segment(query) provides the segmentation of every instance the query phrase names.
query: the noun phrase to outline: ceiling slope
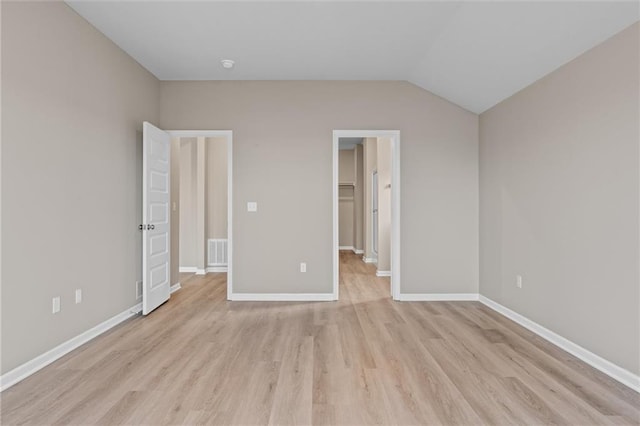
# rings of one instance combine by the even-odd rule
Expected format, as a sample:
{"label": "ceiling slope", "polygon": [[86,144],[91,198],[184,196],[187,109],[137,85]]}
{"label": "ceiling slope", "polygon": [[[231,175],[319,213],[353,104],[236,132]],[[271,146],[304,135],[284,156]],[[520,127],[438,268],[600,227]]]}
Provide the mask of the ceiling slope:
{"label": "ceiling slope", "polygon": [[[161,80],[407,80],[475,113],[482,112],[640,19],[638,2],[298,2],[78,1],[67,1],[71,7]],[[225,58],[236,60],[236,66],[231,70],[223,69],[219,61]]]}

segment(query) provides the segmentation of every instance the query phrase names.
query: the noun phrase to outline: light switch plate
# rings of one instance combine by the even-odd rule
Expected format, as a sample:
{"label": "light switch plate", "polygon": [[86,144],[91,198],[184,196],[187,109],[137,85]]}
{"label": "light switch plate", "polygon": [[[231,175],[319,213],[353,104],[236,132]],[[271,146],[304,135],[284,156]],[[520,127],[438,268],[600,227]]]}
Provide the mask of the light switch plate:
{"label": "light switch plate", "polygon": [[248,202],[247,205],[247,211],[250,212],[257,212],[257,202]]}

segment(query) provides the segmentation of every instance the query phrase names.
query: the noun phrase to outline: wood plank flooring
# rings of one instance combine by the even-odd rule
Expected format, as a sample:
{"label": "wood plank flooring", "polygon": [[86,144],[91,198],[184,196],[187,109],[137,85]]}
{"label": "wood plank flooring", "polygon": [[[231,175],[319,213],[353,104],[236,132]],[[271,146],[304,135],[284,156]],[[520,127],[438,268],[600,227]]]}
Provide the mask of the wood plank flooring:
{"label": "wood plank flooring", "polygon": [[132,318],[1,394],[1,424],[64,425],[172,424],[303,425],[393,425],[531,425],[562,424],[585,425],[628,425],[640,423],[640,395],[625,387],[477,302],[391,302],[388,278],[375,278],[375,269],[351,253],[340,252],[340,302],[227,302],[225,274],[185,277],[182,290],[150,316]]}

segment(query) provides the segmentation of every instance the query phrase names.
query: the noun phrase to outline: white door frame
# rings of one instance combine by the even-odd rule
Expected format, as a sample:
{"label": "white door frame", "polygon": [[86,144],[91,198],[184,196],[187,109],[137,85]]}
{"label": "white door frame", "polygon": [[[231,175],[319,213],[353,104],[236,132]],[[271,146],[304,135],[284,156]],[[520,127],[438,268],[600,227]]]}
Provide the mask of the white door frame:
{"label": "white door frame", "polygon": [[339,297],[339,253],[338,218],[338,189],[339,139],[345,137],[383,137],[390,138],[392,142],[391,176],[391,292],[393,300],[399,300],[401,280],[400,269],[400,154],[400,130],[333,130],[333,137],[333,248],[333,296],[336,301]]}
{"label": "white door frame", "polygon": [[227,300],[231,300],[230,298],[233,293],[232,277],[233,273],[232,263],[233,253],[233,228],[232,224],[233,200],[233,186],[232,182],[233,176],[233,132],[230,130],[168,130],[167,132],[172,138],[195,137],[226,137],[227,143],[227,222],[228,257],[227,261],[228,265],[227,270]]}

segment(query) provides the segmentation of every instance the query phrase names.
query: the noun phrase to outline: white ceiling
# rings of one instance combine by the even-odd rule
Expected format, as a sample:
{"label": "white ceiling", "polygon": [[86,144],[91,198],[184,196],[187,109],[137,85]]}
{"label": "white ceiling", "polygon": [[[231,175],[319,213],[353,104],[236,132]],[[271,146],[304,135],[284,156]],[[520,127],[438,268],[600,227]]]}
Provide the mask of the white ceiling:
{"label": "white ceiling", "polygon": [[[476,113],[484,111],[640,19],[639,2],[596,2],[361,2],[250,2],[112,1],[66,1],[70,6],[161,80],[407,80]],[[237,65],[231,70],[222,69],[220,62],[224,57],[235,60]]]}

